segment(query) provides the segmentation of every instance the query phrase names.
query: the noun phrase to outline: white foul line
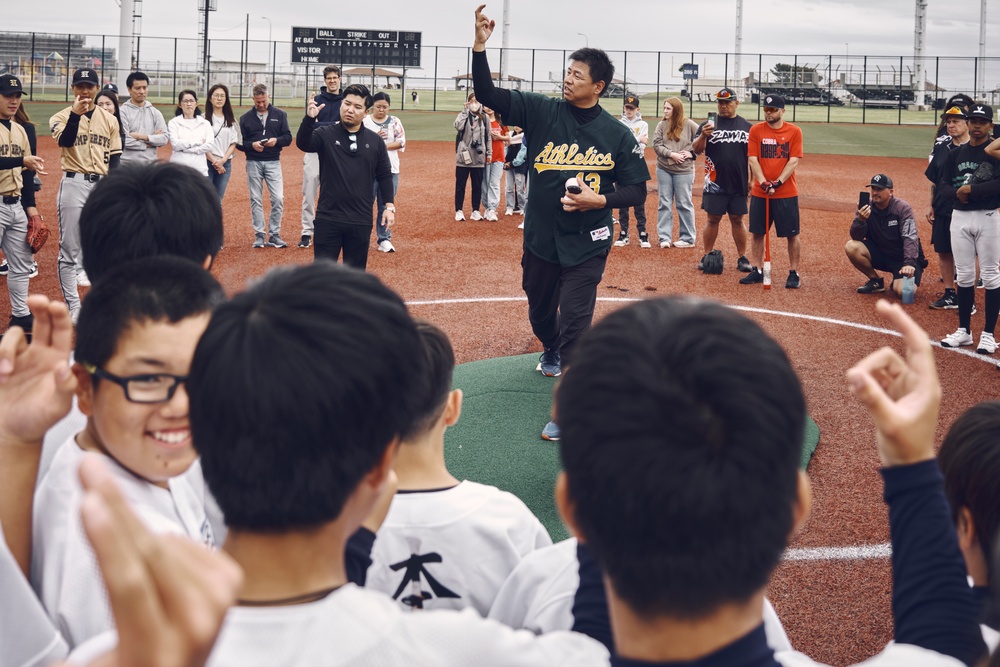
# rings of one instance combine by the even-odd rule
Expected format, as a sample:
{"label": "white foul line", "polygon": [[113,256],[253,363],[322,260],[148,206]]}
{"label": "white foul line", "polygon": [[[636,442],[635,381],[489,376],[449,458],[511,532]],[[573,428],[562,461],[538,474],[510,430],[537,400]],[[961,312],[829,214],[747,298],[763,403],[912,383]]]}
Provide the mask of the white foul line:
{"label": "white foul line", "polygon": [[[731,308],[740,311],[806,320],[858,329],[875,333],[897,337],[902,337],[899,333],[891,329],[820,316],[729,304],[724,304]],[[484,303],[527,302],[526,296],[518,297],[478,297],[408,301],[407,305],[414,306],[461,304]],[[949,348],[941,346],[939,341],[931,339],[931,344],[947,351],[962,355],[975,360],[993,365],[998,365],[996,360],[991,356],[977,354],[973,349]],[[598,297],[596,301],[626,303],[644,300],[636,297]]]}
{"label": "white foul line", "polygon": [[787,561],[847,560],[861,560],[891,558],[891,543],[884,544],[855,546],[851,547],[827,547],[787,549],[783,555],[782,560]]}

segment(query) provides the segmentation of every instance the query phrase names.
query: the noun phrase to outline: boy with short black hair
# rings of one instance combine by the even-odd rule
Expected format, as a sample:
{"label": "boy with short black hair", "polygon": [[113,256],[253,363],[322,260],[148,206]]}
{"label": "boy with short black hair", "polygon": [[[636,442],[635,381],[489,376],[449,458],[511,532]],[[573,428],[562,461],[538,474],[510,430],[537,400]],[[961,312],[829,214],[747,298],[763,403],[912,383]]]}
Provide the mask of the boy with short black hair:
{"label": "boy with short black hair", "polygon": [[173,257],[158,257],[127,263],[108,273],[89,293],[78,320],[74,372],[78,381],[77,396],[80,410],[87,418],[87,426],[59,449],[46,476],[40,481],[35,498],[32,582],[47,611],[71,647],[114,626],[104,587],[91,549],[78,519],[82,493],[76,470],[85,452],[102,453],[137,513],[154,531],[182,533],[209,546],[215,543],[202,498],[182,476],[196,459],[188,420],[187,375],[196,343],[207,325],[212,309],[224,299],[221,287],[204,269],[189,261]]}
{"label": "boy with short black hair", "polygon": [[535,549],[551,545],[551,539],[541,523],[520,499],[508,492],[474,482],[457,480],[447,469],[444,454],[444,433],[458,421],[461,412],[462,391],[451,388],[455,361],[452,347],[445,333],[428,321],[416,322],[427,362],[426,372],[430,385],[412,435],[401,443],[394,468],[399,478],[399,488],[377,537],[365,587],[386,592],[408,609],[474,608],[480,615],[486,616],[501,585],[520,560]]}

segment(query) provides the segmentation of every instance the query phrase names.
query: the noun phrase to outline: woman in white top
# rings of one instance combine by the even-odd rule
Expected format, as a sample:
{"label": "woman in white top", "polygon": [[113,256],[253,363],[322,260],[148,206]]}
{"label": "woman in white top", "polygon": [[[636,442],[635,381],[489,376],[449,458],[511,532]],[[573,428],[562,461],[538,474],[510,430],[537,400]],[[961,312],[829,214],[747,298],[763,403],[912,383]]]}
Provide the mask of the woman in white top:
{"label": "woman in white top", "polygon": [[179,95],[175,117],[168,122],[168,135],[173,150],[170,161],[185,164],[208,176],[208,164],[204,156],[213,149],[214,137],[211,125],[201,115],[201,111],[197,104],[197,94],[191,90],[184,90]]}
{"label": "woman in white top", "polygon": [[208,117],[214,137],[213,148],[205,155],[208,165],[208,173],[221,201],[227,188],[231,173],[232,161],[237,145],[242,143],[239,126],[231,105],[228,88],[222,84],[215,84],[210,88],[208,96],[210,102]]}

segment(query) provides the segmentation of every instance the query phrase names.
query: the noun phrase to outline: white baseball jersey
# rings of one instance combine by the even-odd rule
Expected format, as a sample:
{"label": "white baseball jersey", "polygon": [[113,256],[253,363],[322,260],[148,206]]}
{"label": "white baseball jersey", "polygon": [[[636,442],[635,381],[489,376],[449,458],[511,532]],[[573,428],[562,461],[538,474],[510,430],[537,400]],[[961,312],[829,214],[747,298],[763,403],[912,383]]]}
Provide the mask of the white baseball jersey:
{"label": "white baseball jersey", "polygon": [[[217,641],[207,663],[208,667],[246,667],[250,665],[294,667],[382,666],[403,665],[410,667],[560,667],[606,667],[609,663],[609,654],[602,644],[578,633],[558,632],[539,638],[526,631],[515,631],[499,623],[480,618],[473,610],[445,610],[408,614],[386,595],[348,584],[321,601],[300,605],[277,607],[233,607],[228,613]],[[96,639],[74,652],[70,662],[81,665],[112,648],[118,640],[111,634]]]}
{"label": "white baseball jersey", "polygon": [[534,550],[551,544],[551,539],[543,526],[522,501],[512,494],[487,485],[464,481],[451,489],[436,491],[397,494],[376,539],[372,554],[373,563],[368,572],[366,587],[387,593],[403,607],[415,609],[458,609],[472,607],[482,615],[487,614],[500,587],[521,559]]}
{"label": "white baseball jersey", "polygon": [[[539,549],[527,555],[517,566],[500,589],[488,616],[516,629],[526,629],[538,634],[571,629],[574,622],[572,608],[579,583],[579,566],[577,558],[577,539],[571,538],[548,547]],[[765,598],[763,605],[763,622],[768,645],[777,652],[793,650],[791,644],[781,622],[769,600]]]}
{"label": "white baseball jersey", "polygon": [[55,629],[9,550],[0,526],[0,606],[0,667],[40,667],[66,657],[67,647]]}
{"label": "white baseball jersey", "polygon": [[[78,466],[85,453],[72,438],[60,447],[44,480],[37,488],[34,502],[32,572],[32,584],[50,617],[71,647],[112,628],[113,620],[104,585],[94,554],[83,530],[80,514],[82,491],[78,478]],[[140,479],[108,457],[107,463],[130,506],[153,532],[182,534],[210,546],[215,544],[201,498],[182,477],[170,480],[168,490]]]}

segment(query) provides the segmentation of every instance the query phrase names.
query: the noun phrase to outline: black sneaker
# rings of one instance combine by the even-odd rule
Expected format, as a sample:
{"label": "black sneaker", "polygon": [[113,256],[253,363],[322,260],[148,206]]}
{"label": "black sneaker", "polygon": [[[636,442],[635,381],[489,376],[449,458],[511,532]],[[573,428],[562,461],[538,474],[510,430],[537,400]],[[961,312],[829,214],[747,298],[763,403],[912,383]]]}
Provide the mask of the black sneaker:
{"label": "black sneaker", "polygon": [[651,244],[649,240],[648,233],[644,232],[639,234],[640,248],[647,248],[645,249],[651,248]]}
{"label": "black sneaker", "polygon": [[958,309],[957,294],[955,290],[946,288],[945,290],[938,299],[929,305],[930,309],[938,310],[951,309]]}
{"label": "black sneaker", "polygon": [[984,284],[982,278],[978,278],[975,285],[977,289],[982,289],[984,288]]}
{"label": "black sneaker", "polygon": [[6,258],[0,264],[0,276],[7,276],[9,268]]}
{"label": "black sneaker", "polygon": [[704,261],[707,256],[707,254],[700,259],[697,266],[697,270],[702,271],[704,270]]}
{"label": "black sneaker", "polygon": [[752,266],[747,257],[745,256],[740,256],[737,262],[737,270],[744,273],[750,273],[752,270]]}
{"label": "black sneaker", "polygon": [[266,245],[269,247],[279,248],[280,249],[287,248],[287,243],[283,241],[279,234],[275,234],[270,236],[268,240]]}
{"label": "black sneaker", "polygon": [[546,377],[558,377],[561,373],[561,360],[559,350],[554,348],[545,348],[539,360],[538,370]]}
{"label": "black sneaker", "polygon": [[752,267],[749,274],[739,280],[740,284],[746,285],[762,283],[763,281],[763,275],[756,267]]}
{"label": "black sneaker", "polygon": [[8,330],[12,327],[19,327],[23,329],[26,334],[30,335],[33,327],[33,315],[29,314],[29,315],[21,317],[12,316],[8,326]]}
{"label": "black sneaker", "polygon": [[786,278],[785,289],[798,289],[800,286],[800,278],[796,271],[790,271],[787,280]]}
{"label": "black sneaker", "polygon": [[629,235],[625,232],[620,232],[618,239],[612,244],[616,247],[623,247],[628,245],[630,240]]}
{"label": "black sneaker", "polygon": [[880,293],[885,291],[884,280],[882,277],[870,278],[864,285],[857,288],[857,293],[864,294]]}
{"label": "black sneaker", "polygon": [[312,239],[311,235],[303,234],[298,245],[299,248],[307,248],[311,247],[312,243]]}

